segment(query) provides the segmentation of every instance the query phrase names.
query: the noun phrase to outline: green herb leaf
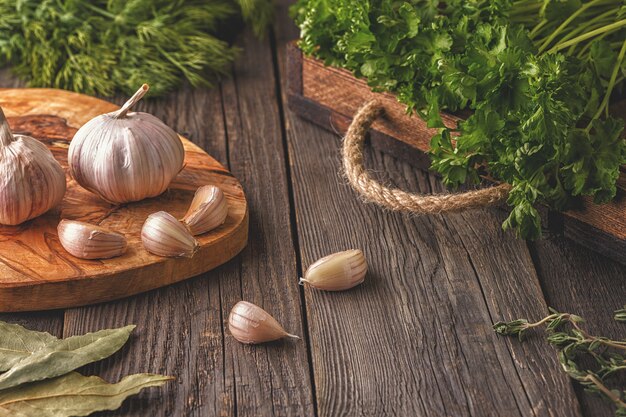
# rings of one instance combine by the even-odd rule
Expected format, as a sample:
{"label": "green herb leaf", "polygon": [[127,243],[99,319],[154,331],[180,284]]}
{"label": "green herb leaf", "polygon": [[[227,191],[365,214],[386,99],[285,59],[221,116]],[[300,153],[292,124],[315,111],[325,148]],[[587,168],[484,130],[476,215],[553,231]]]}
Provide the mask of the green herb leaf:
{"label": "green herb leaf", "polygon": [[97,332],[57,340],[47,344],[15,364],[10,370],[0,376],[0,390],[17,386],[28,382],[37,381],[62,375],[87,364],[104,359],[119,350],[127,341],[132,331],[136,326],[131,325],[117,329],[102,330]]}
{"label": "green herb leaf", "polygon": [[111,384],[98,377],[93,376],[87,377],[74,372],[54,379],[32,383],[15,388],[0,391],[0,417],[57,417],[86,416],[98,411],[118,409],[127,397],[137,394],[142,390],[149,387],[161,386],[174,378],[165,376],[148,374],[139,374],[127,376],[117,383]]}
{"label": "green herb leaf", "polygon": [[57,338],[48,333],[29,330],[17,324],[11,324],[0,321],[0,372],[6,371],[23,359],[28,357],[38,350],[49,344],[58,340]]}

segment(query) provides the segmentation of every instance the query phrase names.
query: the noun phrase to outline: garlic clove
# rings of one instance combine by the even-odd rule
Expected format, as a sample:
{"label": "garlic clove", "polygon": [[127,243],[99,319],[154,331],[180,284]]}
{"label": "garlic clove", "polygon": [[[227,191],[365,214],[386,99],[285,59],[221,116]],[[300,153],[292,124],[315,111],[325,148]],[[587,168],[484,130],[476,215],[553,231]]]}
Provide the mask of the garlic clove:
{"label": "garlic clove", "polygon": [[249,302],[244,301],[240,301],[231,310],[228,321],[230,332],[237,341],[246,344],[255,344],[273,341],[287,337],[299,339],[299,336],[287,333],[282,327],[271,315],[261,308]]}
{"label": "garlic clove", "polygon": [[349,289],[363,282],[368,268],[367,262],[361,250],[353,249],[332,254],[322,258],[311,265],[306,272],[304,278],[300,278],[300,283],[306,283],[315,288],[330,291],[340,291]]}
{"label": "garlic clove", "polygon": [[166,257],[187,257],[191,258],[199,248],[199,244],[181,222],[167,212],[162,211],[151,214],[142,226],[141,236],[144,247],[150,252],[156,255]]}
{"label": "garlic clove", "polygon": [[84,188],[98,195],[106,201],[116,204],[138,201],[159,195],[166,191],[171,182],[183,168],[185,154],[183,145],[177,133],[152,114],[129,111],[148,92],[148,87],[145,83],[118,111],[100,115],[90,120],[78,130],[70,143],[68,154],[68,161],[71,176]]}
{"label": "garlic clove", "polygon": [[50,150],[41,142],[31,137],[12,133],[3,112],[0,107],[0,224],[7,225],[17,225],[41,215],[62,202],[66,189],[66,179],[64,170],[54,157]]}
{"label": "garlic clove", "polygon": [[103,259],[115,257],[123,254],[127,248],[127,241],[124,235],[114,232],[102,227],[83,222],[63,219],[59,224],[57,228],[60,241],[65,250],[75,257],[83,259]]}
{"label": "garlic clove", "polygon": [[196,192],[188,210],[182,221],[194,236],[208,232],[218,227],[224,223],[228,214],[228,205],[225,197],[221,189],[212,185],[208,185],[199,188]]}

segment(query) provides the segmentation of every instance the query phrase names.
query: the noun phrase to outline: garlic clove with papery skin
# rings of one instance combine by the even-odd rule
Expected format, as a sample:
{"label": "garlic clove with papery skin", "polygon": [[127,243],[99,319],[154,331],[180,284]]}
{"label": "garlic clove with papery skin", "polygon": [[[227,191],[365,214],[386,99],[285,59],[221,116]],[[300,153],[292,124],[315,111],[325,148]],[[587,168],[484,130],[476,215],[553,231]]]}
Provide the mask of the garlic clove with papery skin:
{"label": "garlic clove with papery skin", "polygon": [[353,249],[332,254],[322,258],[311,265],[305,273],[305,277],[300,279],[300,283],[306,283],[317,289],[332,291],[340,291],[349,289],[363,282],[368,268],[367,262],[361,250]]}
{"label": "garlic clove with papery skin", "polygon": [[58,205],[63,199],[66,189],[66,179],[64,171],[60,164],[56,161],[50,150],[41,142],[31,137],[12,133],[2,109],[0,107],[0,225],[17,225],[41,215]]}
{"label": "garlic clove with papery skin", "polygon": [[122,255],[127,250],[127,241],[124,235],[112,231],[102,227],[83,222],[63,219],[59,224],[57,228],[59,239],[65,250],[75,257],[83,259],[104,259],[111,258]]}
{"label": "garlic clove with papery skin", "polygon": [[299,336],[287,333],[282,327],[271,315],[261,308],[249,302],[243,301],[239,301],[232,309],[228,319],[229,329],[234,338],[240,342],[246,344],[258,344],[273,341],[287,337],[296,339],[300,339]]}
{"label": "garlic clove with papery skin", "polygon": [[184,159],[184,148],[177,133],[152,114],[129,111],[148,91],[148,87],[145,83],[119,110],[93,118],[79,129],[70,143],[68,161],[72,177],[83,187],[111,203],[118,204],[142,200],[162,194],[183,167]]}
{"label": "garlic clove with papery skin", "polygon": [[182,223],[170,214],[164,211],[160,211],[152,214],[147,218],[142,228],[141,236],[144,247],[153,254],[165,257],[187,257],[191,258],[199,248],[199,244]]}
{"label": "garlic clove with papery skin", "polygon": [[228,214],[228,205],[224,195],[221,189],[212,185],[208,185],[199,188],[196,192],[189,208],[186,214],[181,221],[183,222],[194,236],[208,232],[218,227],[224,223]]}

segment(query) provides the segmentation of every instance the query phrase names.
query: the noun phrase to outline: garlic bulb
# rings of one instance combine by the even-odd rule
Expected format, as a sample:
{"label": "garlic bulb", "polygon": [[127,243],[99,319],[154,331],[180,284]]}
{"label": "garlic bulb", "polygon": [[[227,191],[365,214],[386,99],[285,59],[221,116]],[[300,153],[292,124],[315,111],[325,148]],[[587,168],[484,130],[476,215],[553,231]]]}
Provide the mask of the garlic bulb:
{"label": "garlic bulb", "polygon": [[212,185],[208,185],[199,188],[196,192],[188,211],[182,220],[193,235],[199,235],[214,229],[223,224],[226,219],[228,212],[228,206],[223,193],[220,188]]}
{"label": "garlic bulb", "polygon": [[21,135],[13,135],[3,112],[0,107],[0,224],[7,225],[17,225],[41,215],[60,203],[65,193],[66,187],[66,180],[64,170],[45,145],[32,137]]}
{"label": "garlic bulb", "polygon": [[145,83],[118,111],[98,116],[88,122],[77,131],[70,144],[68,159],[71,175],[80,185],[112,203],[126,203],[157,196],[164,192],[174,178],[183,168],[184,150],[181,140],[174,131],[157,118],[147,113],[128,111],[148,92],[148,87]]}
{"label": "garlic bulb", "polygon": [[286,337],[300,339],[295,335],[287,333],[275,319],[271,315],[261,308],[251,303],[244,301],[240,301],[231,310],[228,321],[229,325],[229,329],[234,338],[242,343],[249,344],[257,344],[276,340]]}
{"label": "garlic bulb", "polygon": [[123,254],[127,248],[127,243],[126,238],[122,234],[114,232],[102,227],[78,221],[64,220],[59,223],[57,230],[60,242],[66,251],[78,258],[85,259],[103,259],[115,257]]}
{"label": "garlic bulb", "polygon": [[148,217],[144,224],[141,232],[141,236],[144,247],[150,252],[158,256],[171,257],[187,257],[191,258],[199,248],[199,244],[181,222],[167,212],[161,211],[152,214]]}
{"label": "garlic bulb", "polygon": [[305,277],[300,279],[300,283],[306,283],[315,288],[330,291],[339,291],[351,288],[363,282],[368,268],[367,262],[361,250],[356,249],[339,252],[329,255],[320,259],[311,265],[305,273]]}

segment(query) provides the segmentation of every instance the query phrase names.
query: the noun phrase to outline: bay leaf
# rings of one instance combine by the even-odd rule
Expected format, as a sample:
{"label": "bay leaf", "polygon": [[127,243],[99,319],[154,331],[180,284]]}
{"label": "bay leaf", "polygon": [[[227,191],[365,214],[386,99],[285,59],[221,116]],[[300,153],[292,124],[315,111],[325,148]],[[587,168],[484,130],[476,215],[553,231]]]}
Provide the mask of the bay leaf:
{"label": "bay leaf", "polygon": [[79,336],[74,336],[64,339],[59,339],[48,344],[16,363],[11,369],[0,376],[0,390],[10,388],[25,383],[54,377],[65,374],[89,363],[101,360],[113,354],[125,344],[135,326],[131,325],[120,328],[103,330]]}
{"label": "bay leaf", "polygon": [[31,355],[32,353],[50,343],[57,341],[59,339],[48,333],[29,330],[17,324],[12,324],[0,321],[0,372],[6,371],[23,359]]}
{"label": "bay leaf", "polygon": [[75,372],[70,373],[53,379],[26,384],[22,386],[0,391],[0,417],[56,417],[85,416],[98,411],[118,409],[127,397],[137,394],[143,389],[149,387],[160,386],[174,378],[166,376],[150,374],[138,374],[127,376],[117,383],[111,384],[96,376],[87,377]]}

